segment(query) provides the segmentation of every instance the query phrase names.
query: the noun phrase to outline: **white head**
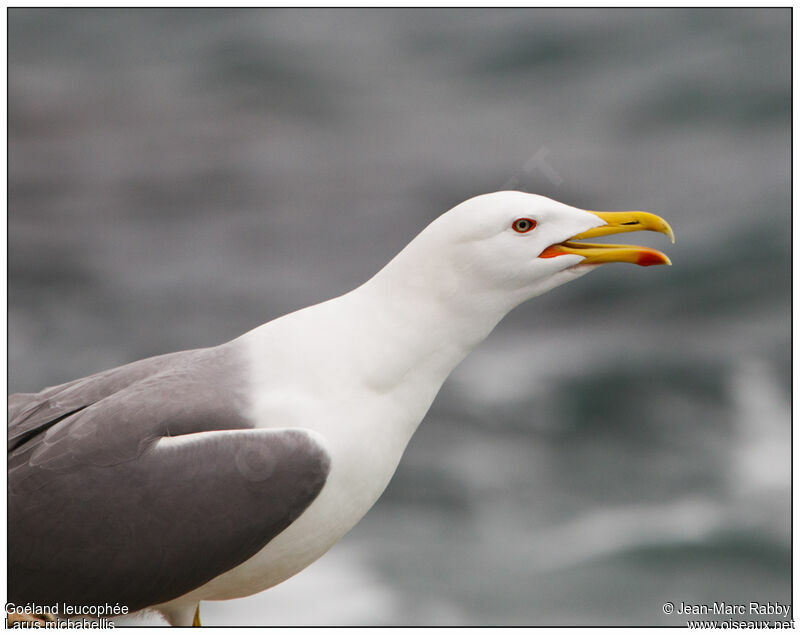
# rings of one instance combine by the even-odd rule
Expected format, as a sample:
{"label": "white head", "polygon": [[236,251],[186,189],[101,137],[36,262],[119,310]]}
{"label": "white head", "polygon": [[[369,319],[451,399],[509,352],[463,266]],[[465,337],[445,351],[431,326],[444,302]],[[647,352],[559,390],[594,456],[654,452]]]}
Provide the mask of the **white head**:
{"label": "white head", "polygon": [[478,196],[463,202],[439,217],[409,244],[386,269],[401,266],[405,276],[424,280],[426,285],[449,298],[484,297],[489,301],[508,304],[507,310],[526,300],[571,280],[606,262],[633,262],[641,265],[669,264],[668,257],[650,248],[613,245],[601,245],[573,242],[577,239],[637,230],[658,231],[673,236],[669,225],[659,217],[643,212],[591,212],[566,205],[542,196],[515,191],[502,191]]}

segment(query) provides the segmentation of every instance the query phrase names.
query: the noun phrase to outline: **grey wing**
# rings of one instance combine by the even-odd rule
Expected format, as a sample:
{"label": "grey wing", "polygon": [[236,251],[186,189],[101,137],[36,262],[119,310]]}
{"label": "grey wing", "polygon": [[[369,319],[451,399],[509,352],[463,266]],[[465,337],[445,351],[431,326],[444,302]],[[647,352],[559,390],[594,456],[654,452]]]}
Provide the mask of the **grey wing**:
{"label": "grey wing", "polygon": [[[329,455],[309,433],[301,429],[269,430],[251,429],[234,399],[211,380],[228,381],[241,369],[228,351],[189,351],[176,364],[174,360],[117,391],[64,416],[56,414],[27,432],[9,456],[8,598],[16,602],[95,604],[120,602],[134,611],[178,597],[248,559],[294,521],[316,497],[327,479]],[[35,415],[44,409],[26,406]]]}
{"label": "grey wing", "polygon": [[181,367],[189,368],[198,363],[203,366],[216,359],[223,365],[236,356],[227,345],[208,349],[184,351],[141,360],[60,385],[49,387],[37,393],[20,393],[10,395],[8,399],[8,450],[12,451],[41,432],[69,416],[122,390],[143,379]]}

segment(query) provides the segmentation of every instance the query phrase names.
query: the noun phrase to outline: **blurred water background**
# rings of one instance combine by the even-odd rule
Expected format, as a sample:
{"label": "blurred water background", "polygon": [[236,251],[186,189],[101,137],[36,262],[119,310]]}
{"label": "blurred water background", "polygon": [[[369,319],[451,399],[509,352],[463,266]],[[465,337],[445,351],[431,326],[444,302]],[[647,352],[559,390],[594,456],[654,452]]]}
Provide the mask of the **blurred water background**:
{"label": "blurred water background", "polygon": [[520,307],[453,373],[412,442],[391,485],[373,510],[332,552],[286,584],[247,600],[203,605],[205,624],[539,625],[546,624],[681,624],[660,610],[664,602],[790,602],[790,10],[585,10],[95,10],[9,9],[9,391],[32,391],[147,356],[220,343],[277,316],[346,292],[372,275],[434,217],[467,197],[500,189],[524,189],[590,209],[645,209],[667,217],[677,233],[674,247],[655,235],[635,239],[668,251],[674,267],[609,266]]}

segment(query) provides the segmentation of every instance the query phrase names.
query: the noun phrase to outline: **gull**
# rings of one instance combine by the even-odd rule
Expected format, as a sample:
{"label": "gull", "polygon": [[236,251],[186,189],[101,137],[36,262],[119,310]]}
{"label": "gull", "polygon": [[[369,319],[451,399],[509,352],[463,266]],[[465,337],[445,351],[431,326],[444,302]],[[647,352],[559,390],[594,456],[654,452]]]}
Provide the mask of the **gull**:
{"label": "gull", "polygon": [[586,243],[583,239],[646,229],[675,237],[666,221],[649,212],[589,212],[529,192],[503,191],[473,197],[438,217],[372,278],[349,293],[272,320],[223,345],[148,358],[29,394],[9,396],[8,594],[12,602],[44,607],[55,604],[90,607],[116,603],[134,611],[154,609],[173,625],[200,625],[199,602],[248,596],[281,583],[321,557],[365,515],[386,488],[409,441],[450,372],[517,305],[607,263],[672,264],[664,253],[647,247]]}

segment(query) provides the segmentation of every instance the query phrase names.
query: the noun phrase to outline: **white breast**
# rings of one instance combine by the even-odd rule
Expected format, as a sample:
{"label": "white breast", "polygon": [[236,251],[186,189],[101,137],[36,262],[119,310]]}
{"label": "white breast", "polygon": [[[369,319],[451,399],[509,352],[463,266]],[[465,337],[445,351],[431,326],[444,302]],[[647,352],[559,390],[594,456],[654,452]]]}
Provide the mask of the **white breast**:
{"label": "white breast", "polygon": [[379,274],[368,283],[346,295],[274,320],[237,339],[248,356],[250,419],[256,426],[268,428],[302,428],[312,433],[331,456],[331,470],[320,494],[298,519],[249,560],[163,607],[190,615],[197,601],[228,599],[254,594],[282,582],[318,559],[363,517],[387,486],[410,439],[449,373],[477,343],[488,334],[504,312],[488,311],[486,302],[463,314],[461,304],[446,315],[440,302],[426,298],[398,296],[398,288]]}
{"label": "white breast", "polygon": [[[252,403],[250,416],[258,428],[302,428],[308,430],[330,454],[331,467],[326,483],[318,496],[296,521],[247,561],[170,604],[188,604],[203,600],[221,600],[247,596],[269,588],[296,574],[324,554],[365,515],[386,488],[415,429],[427,410],[433,397],[421,400],[418,407],[412,407],[403,391],[376,391],[338,369],[337,352],[318,342],[313,347],[316,353],[315,363],[297,356],[292,347],[276,344],[290,341],[285,332],[278,338],[270,323],[245,336],[247,348],[252,353],[251,370]],[[303,328],[301,319],[293,328]]]}

